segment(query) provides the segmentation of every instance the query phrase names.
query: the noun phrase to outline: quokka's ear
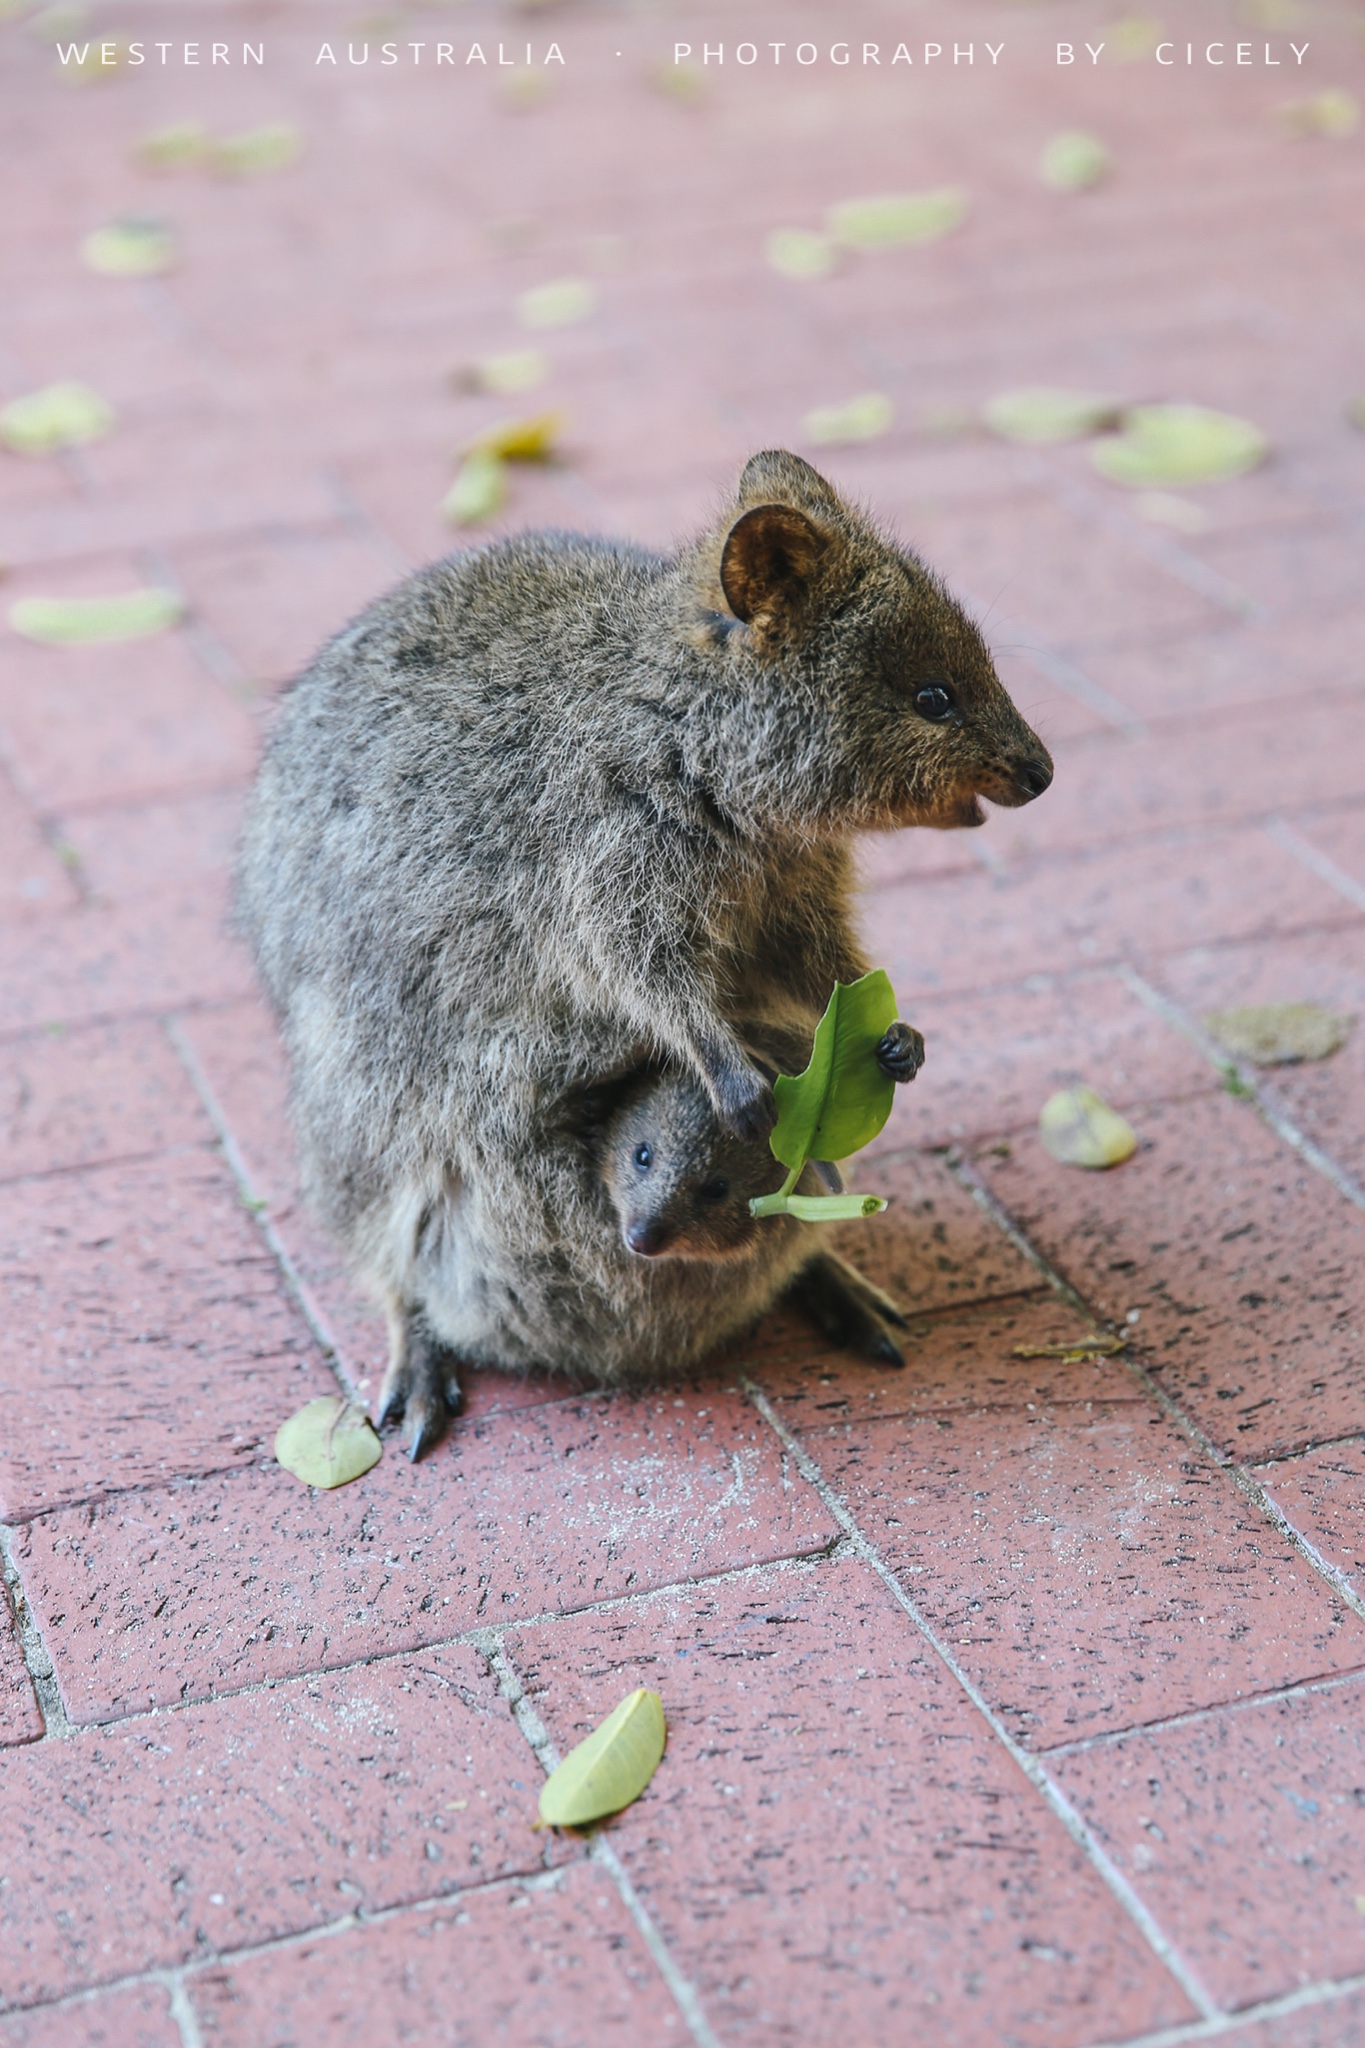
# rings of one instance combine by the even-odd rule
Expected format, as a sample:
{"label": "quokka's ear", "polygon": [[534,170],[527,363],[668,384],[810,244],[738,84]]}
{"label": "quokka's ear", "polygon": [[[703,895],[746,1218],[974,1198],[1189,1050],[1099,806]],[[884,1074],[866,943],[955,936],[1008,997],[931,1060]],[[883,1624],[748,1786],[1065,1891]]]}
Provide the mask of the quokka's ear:
{"label": "quokka's ear", "polygon": [[789,504],[768,503],[756,506],[742,514],[729,531],[721,555],[720,580],[726,601],[736,617],[746,623],[758,617],[786,614],[797,611],[828,547],[829,539],[804,512]]}
{"label": "quokka's ear", "polygon": [[825,478],[804,459],[787,450],[774,449],[759,452],[748,460],[739,480],[738,501],[741,505],[780,501],[813,510],[837,509],[839,502],[837,494]]}

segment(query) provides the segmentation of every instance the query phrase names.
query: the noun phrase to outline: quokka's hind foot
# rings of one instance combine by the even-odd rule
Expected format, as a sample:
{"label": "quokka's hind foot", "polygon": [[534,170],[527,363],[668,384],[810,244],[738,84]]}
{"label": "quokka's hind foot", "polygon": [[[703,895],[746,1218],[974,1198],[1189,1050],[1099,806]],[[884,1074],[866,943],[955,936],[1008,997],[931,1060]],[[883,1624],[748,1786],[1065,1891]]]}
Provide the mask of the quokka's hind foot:
{"label": "quokka's hind foot", "polygon": [[390,1312],[391,1355],[380,1398],[377,1420],[380,1427],[401,1420],[406,1422],[408,1455],[415,1462],[442,1437],[450,1418],[462,1407],[459,1356],[433,1336],[417,1311],[404,1307]]}
{"label": "quokka's hind foot", "polygon": [[801,1308],[832,1343],[855,1354],[886,1366],[903,1367],[905,1357],[886,1326],[907,1327],[907,1319],[894,1301],[833,1253],[818,1252],[799,1273],[788,1291],[788,1299]]}

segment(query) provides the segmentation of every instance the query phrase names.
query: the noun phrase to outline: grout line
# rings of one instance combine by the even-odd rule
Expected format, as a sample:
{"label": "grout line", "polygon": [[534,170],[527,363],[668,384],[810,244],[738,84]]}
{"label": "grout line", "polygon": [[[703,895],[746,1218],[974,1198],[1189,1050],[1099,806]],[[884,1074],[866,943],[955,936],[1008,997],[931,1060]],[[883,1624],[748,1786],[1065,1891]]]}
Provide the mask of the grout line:
{"label": "grout line", "polygon": [[1123,1875],[1076,1808],[1053,1781],[1040,1760],[1016,1741],[966,1670],[906,1592],[841,1497],[825,1479],[818,1465],[774,1410],[763,1390],[750,1380],[746,1389],[755,1407],[787,1448],[795,1463],[848,1534],[851,1548],[881,1579],[898,1604],[950,1672],[1010,1756],[1085,1856],[1152,1950],[1204,2018],[1216,2017],[1219,2009],[1194,1970],[1171,1941],[1127,1878]]}
{"label": "grout line", "polygon": [[[704,2014],[696,1990],[678,1964],[651,1914],[636,1890],[612,1843],[599,1828],[588,1835],[587,1857],[603,1866],[615,1883],[627,1911],[670,1992],[698,2048],[722,2048],[718,2038]],[[548,1777],[560,1760],[558,1752],[504,1650],[500,1634],[487,1644],[485,1652],[521,1731]]]}
{"label": "grout line", "polygon": [[1365,1991],[1365,1975],[1346,1979],[1322,1981],[1240,2009],[1203,2020],[1179,2024],[1144,2035],[1094,2044],[1096,2048],[1179,2048],[1179,2044],[1231,2036],[1262,2023]]}
{"label": "grout line", "polygon": [[62,1700],[52,1661],[35,1620],[24,1589],[21,1574],[13,1553],[13,1528],[0,1524],[0,1574],[9,1590],[20,1649],[33,1687],[44,1726],[44,1739],[66,1739],[74,1733]]}
{"label": "grout line", "polygon": [[1047,1759],[1086,1753],[1138,1736],[1146,1736],[1190,1725],[1218,1714],[1231,1714],[1246,1710],[1255,1710],[1282,1700],[1330,1692],[1342,1686],[1358,1685],[1365,1674],[1364,1664],[1345,1671],[1328,1673],[1235,1698],[1213,1701],[1207,1706],[1099,1732],[1067,1742],[1051,1745],[1034,1753]]}
{"label": "grout line", "polygon": [[1365,887],[1291,827],[1282,817],[1275,816],[1266,822],[1265,829],[1269,836],[1303,865],[1361,910],[1365,910]]}
{"label": "grout line", "polygon": [[183,2048],[204,2048],[203,2038],[184,1975],[179,1971],[168,1972],[164,1980],[168,1996],[171,2015],[179,2031]]}
{"label": "grout line", "polygon": [[225,1157],[246,1206],[278,1264],[312,1334],[321,1347],[325,1358],[346,1397],[364,1407],[358,1388],[352,1382],[324,1314],[271,1221],[267,1202],[256,1190],[223,1111],[193,1049],[181,1029],[177,1015],[163,1018],[163,1029],[180,1060],[216,1132]]}
{"label": "grout line", "polygon": [[1138,1000],[1180,1034],[1201,1054],[1208,1064],[1225,1077],[1235,1076],[1238,1091],[1254,1100],[1261,1117],[1274,1132],[1355,1206],[1365,1210],[1365,1190],[1345,1169],[1301,1130],[1254,1067],[1235,1059],[1213,1041],[1181,1006],[1165,995],[1127,963],[1118,964],[1117,976]]}

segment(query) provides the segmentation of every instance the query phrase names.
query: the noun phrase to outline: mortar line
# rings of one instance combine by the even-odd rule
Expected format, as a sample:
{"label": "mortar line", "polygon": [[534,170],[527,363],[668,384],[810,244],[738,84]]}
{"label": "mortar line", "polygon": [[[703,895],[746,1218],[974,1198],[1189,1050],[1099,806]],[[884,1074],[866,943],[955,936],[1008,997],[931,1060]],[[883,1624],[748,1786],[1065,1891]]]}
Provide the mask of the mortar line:
{"label": "mortar line", "polygon": [[[721,2043],[703,2012],[696,1989],[682,1969],[608,1839],[599,1828],[590,1833],[586,1856],[606,1869],[698,2048],[721,2048]],[[561,1757],[505,1651],[501,1630],[484,1651],[520,1730],[547,1776],[555,1769]]]}
{"label": "mortar line", "polygon": [[203,2037],[184,1976],[180,1970],[167,1972],[165,1983],[171,2016],[179,2032],[183,2048],[204,2048]]}
{"label": "mortar line", "polygon": [[1138,2036],[1094,2044],[1094,2048],[1179,2048],[1183,2043],[1228,2037],[1258,2024],[1352,1995],[1365,1989],[1365,1974],[1351,1978],[1322,1980],[1313,1985],[1297,1987],[1291,1992],[1203,2020],[1187,2022]]}
{"label": "mortar line", "polygon": [[19,1646],[35,1695],[44,1730],[42,1741],[68,1739],[74,1732],[61,1697],[52,1660],[32,1612],[23,1584],[22,1575],[13,1552],[13,1527],[0,1523],[0,1574],[8,1588]]}
{"label": "mortar line", "polygon": [[1307,868],[1361,910],[1365,910],[1365,887],[1351,876],[1300,834],[1281,816],[1273,816],[1265,824],[1266,833]]}
{"label": "mortar line", "polygon": [[764,1391],[750,1380],[746,1388],[755,1408],[783,1442],[805,1477],[849,1535],[851,1549],[877,1574],[902,1610],[949,1671],[996,1738],[1082,1852],[1149,1947],[1202,2017],[1209,2018],[1220,2012],[1216,2002],[1069,1799],[1054,1782],[1039,1758],[1018,1743],[967,1671],[904,1588],[815,1461],[774,1410]]}
{"label": "mortar line", "polygon": [[1365,1662],[1346,1670],[1323,1674],[1230,1699],[1216,1700],[1205,1706],[1119,1728],[1102,1730],[1090,1735],[1039,1749],[1036,1753],[1046,1759],[1088,1753],[1136,1736],[1144,1736],[1190,1725],[1215,1715],[1259,1709],[1282,1700],[1330,1691],[1342,1686],[1358,1684],[1365,1675]]}
{"label": "mortar line", "polygon": [[1138,1000],[1186,1039],[1208,1064],[1224,1076],[1235,1075],[1238,1091],[1253,1100],[1264,1122],[1354,1206],[1365,1210],[1365,1189],[1329,1154],[1302,1131],[1252,1065],[1236,1059],[1216,1043],[1181,1005],[1168,997],[1127,962],[1119,962],[1115,974]]}

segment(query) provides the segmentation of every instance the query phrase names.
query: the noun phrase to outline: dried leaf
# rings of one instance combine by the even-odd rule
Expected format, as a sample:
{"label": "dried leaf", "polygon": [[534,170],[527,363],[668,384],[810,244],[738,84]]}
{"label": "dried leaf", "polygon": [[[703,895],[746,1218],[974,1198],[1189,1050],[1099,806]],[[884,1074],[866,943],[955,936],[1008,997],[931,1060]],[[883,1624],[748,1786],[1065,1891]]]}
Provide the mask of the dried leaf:
{"label": "dried leaf", "polygon": [[548,460],[565,423],[563,413],[553,410],[531,416],[497,422],[480,433],[468,449],[469,456],[491,456],[505,462],[536,462]]}
{"label": "dried leaf", "polygon": [[58,382],[12,401],[0,411],[0,441],[18,453],[39,454],[101,438],[109,432],[114,422],[114,411],[102,397],[81,382]]}
{"label": "dried leaf", "polygon": [[1023,1359],[1042,1358],[1055,1358],[1070,1363],[1077,1363],[1089,1358],[1114,1356],[1127,1348],[1129,1340],[1125,1337],[1098,1336],[1069,1343],[1064,1342],[1037,1345],[1017,1344],[1012,1347],[1012,1355]]}
{"label": "dried leaf", "polygon": [[860,395],[841,405],[815,409],[805,415],[802,421],[802,433],[808,441],[826,445],[866,441],[876,438],[888,430],[894,419],[894,407],[891,400],[882,393],[873,392]]}
{"label": "dried leaf", "polygon": [[642,1687],[629,1694],[596,1730],[570,1752],[550,1775],[539,1795],[540,1824],[555,1827],[583,1827],[621,1811],[645,1792],[663,1755],[666,1742],[666,1724],[660,1694]]}
{"label": "dried leaf", "polygon": [[1322,1060],[1338,1050],[1348,1035],[1352,1020],[1304,1002],[1242,1007],[1209,1015],[1204,1021],[1212,1036],[1229,1052],[1256,1065],[1273,1065]]}
{"label": "dried leaf", "polygon": [[1189,403],[1134,407],[1123,414],[1121,433],[1099,442],[1091,452],[1092,464],[1110,480],[1143,489],[1196,484],[1239,476],[1257,466],[1268,455],[1268,443],[1258,428],[1247,420]]}
{"label": "dried leaf", "polygon": [[306,1404],[280,1427],[274,1440],[274,1455],[279,1464],[309,1486],[335,1488],[360,1477],[377,1463],[383,1453],[381,1444],[366,1414],[340,1395],[323,1396]]}
{"label": "dried leaf", "polygon": [[142,138],[135,147],[135,157],[146,167],[159,170],[183,168],[199,164],[205,159],[211,147],[211,139],[207,130],[199,122],[189,121],[169,125]]}
{"label": "dried leaf", "polygon": [[548,374],[548,361],[541,350],[534,348],[489,355],[479,359],[466,370],[457,373],[455,381],[460,388],[500,395],[509,395],[532,388],[543,381]]}
{"label": "dried leaf", "polygon": [[506,474],[504,462],[495,454],[477,451],[465,459],[439,509],[452,525],[467,526],[479,524],[495,515],[503,506],[506,496]]}
{"label": "dried leaf", "polygon": [[1049,387],[1028,387],[994,397],[982,409],[982,420],[991,431],[1010,441],[1039,444],[1066,441],[1116,426],[1122,410],[1113,399],[1093,394]]}
{"label": "dried leaf", "polygon": [[1296,137],[1319,136],[1334,140],[1345,139],[1357,131],[1361,121],[1361,105],[1350,92],[1339,89],[1329,89],[1304,99],[1290,103],[1279,109],[1277,119],[1287,132]]}
{"label": "dried leaf", "polygon": [[789,278],[804,280],[827,275],[835,266],[836,250],[828,237],[816,232],[799,229],[777,229],[768,236],[765,246],[766,260],[770,266]]}
{"label": "dried leaf", "polygon": [[150,636],[174,626],[184,617],[185,607],[177,592],[155,587],[135,590],[118,596],[62,599],[36,597],[16,601],[9,609],[9,621],[14,630],[33,640],[54,644],[81,644],[123,640]]}
{"label": "dried leaf", "polygon": [[129,216],[94,231],[84,238],[80,251],[86,266],[99,274],[131,276],[156,274],[169,270],[177,259],[176,239],[166,222],[152,217]]}
{"label": "dried leaf", "polygon": [[1078,191],[1092,188],[1106,179],[1112,167],[1112,160],[1108,151],[1098,138],[1084,131],[1066,131],[1054,137],[1045,150],[1041,165],[1041,174],[1045,183],[1058,191]]}
{"label": "dried leaf", "polygon": [[213,168],[224,175],[235,176],[257,175],[286,167],[298,160],[303,150],[302,135],[292,123],[282,121],[264,125],[214,143],[209,157]]}
{"label": "dried leaf", "polygon": [[522,293],[517,301],[517,315],[522,325],[531,328],[552,328],[576,323],[588,318],[596,311],[598,300],[595,287],[586,280],[566,279],[545,284]]}
{"label": "dried leaf", "polygon": [[1137,1139],[1130,1125],[1091,1088],[1083,1084],[1055,1093],[1044,1106],[1039,1119],[1042,1143],[1050,1155],[1062,1163],[1092,1169],[1106,1168],[1127,1160],[1136,1149]]}
{"label": "dried leaf", "polygon": [[966,214],[966,195],[959,188],[943,188],[920,193],[863,199],[847,202],[829,209],[826,219],[830,235],[843,247],[864,250],[910,245],[937,239],[957,227]]}

